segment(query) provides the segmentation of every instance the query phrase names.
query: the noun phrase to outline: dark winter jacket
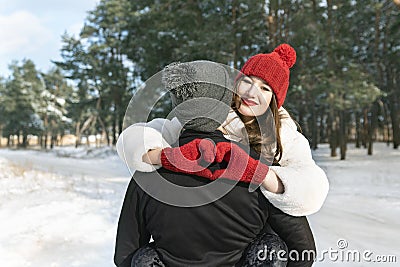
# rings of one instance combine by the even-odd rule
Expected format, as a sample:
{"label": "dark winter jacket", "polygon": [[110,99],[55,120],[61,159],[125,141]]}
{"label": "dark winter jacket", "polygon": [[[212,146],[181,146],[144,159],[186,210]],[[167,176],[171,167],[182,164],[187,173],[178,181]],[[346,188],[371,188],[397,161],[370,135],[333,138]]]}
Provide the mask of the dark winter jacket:
{"label": "dark winter jacket", "polygon": [[[289,249],[296,248],[315,248],[311,232],[306,219],[302,217],[295,217],[287,215],[272,206],[264,196],[259,189],[249,193],[248,184],[239,183],[232,187],[232,182],[222,179],[213,182],[217,186],[232,188],[229,192],[222,197],[208,204],[196,207],[179,207],[164,203],[156,199],[158,194],[166,193],[160,185],[159,174],[164,179],[174,184],[187,187],[197,187],[207,185],[210,181],[201,177],[171,172],[162,168],[156,172],[150,173],[136,172],[131,180],[127,190],[119,220],[114,261],[117,266],[130,267],[131,259],[135,251],[142,246],[149,243],[151,235],[154,241],[154,245],[166,266],[233,266],[240,261],[243,252],[251,241],[269,224],[287,244]],[[179,141],[180,145],[187,143],[197,138],[209,138],[216,142],[228,142],[219,131],[205,134],[186,130],[181,136]],[[212,198],[212,193],[205,195],[203,189],[197,196],[195,190],[188,195],[179,195],[180,198]],[[223,168],[219,165],[214,165],[210,168]],[[303,263],[295,266],[311,266]]]}

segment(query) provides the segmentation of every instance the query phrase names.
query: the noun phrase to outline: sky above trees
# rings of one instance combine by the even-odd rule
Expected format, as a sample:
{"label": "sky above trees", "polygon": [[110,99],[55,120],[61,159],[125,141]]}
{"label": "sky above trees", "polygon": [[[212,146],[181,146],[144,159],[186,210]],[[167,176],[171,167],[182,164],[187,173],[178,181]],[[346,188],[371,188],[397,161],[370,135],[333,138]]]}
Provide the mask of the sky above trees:
{"label": "sky above trees", "polygon": [[12,60],[32,59],[40,70],[47,71],[52,65],[51,60],[56,60],[60,58],[60,50],[62,45],[61,36],[65,31],[71,34],[78,34],[82,27],[88,11],[94,9],[98,0],[38,0],[34,1],[26,0],[0,0],[0,76],[8,76],[11,72],[7,69]]}

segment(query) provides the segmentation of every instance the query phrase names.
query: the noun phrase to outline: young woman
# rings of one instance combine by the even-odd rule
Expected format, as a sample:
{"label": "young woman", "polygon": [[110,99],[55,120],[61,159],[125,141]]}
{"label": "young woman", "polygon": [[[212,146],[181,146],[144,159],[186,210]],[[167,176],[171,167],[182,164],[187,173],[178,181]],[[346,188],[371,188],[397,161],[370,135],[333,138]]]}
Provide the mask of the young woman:
{"label": "young woman", "polygon": [[[247,143],[260,154],[268,158],[272,153],[275,166],[270,166],[269,171],[262,182],[261,191],[274,206],[286,213],[293,216],[305,216],[317,212],[321,207],[327,195],[329,188],[327,177],[323,170],[317,166],[312,157],[308,141],[302,134],[297,131],[297,126],[286,110],[282,107],[288,90],[290,69],[296,61],[296,52],[289,44],[281,44],[270,53],[266,54],[258,54],[250,58],[244,65],[241,71],[244,75],[237,80],[235,86],[237,93],[233,96],[232,108],[221,129],[227,139],[240,142]],[[130,168],[144,172],[151,172],[161,166],[161,150],[176,142],[182,127],[179,121],[175,118],[171,120],[157,119],[145,124],[134,124],[123,131],[117,143],[117,151],[121,158]],[[276,129],[276,145],[272,146],[263,133],[266,126],[266,112],[269,106],[274,118]]]}

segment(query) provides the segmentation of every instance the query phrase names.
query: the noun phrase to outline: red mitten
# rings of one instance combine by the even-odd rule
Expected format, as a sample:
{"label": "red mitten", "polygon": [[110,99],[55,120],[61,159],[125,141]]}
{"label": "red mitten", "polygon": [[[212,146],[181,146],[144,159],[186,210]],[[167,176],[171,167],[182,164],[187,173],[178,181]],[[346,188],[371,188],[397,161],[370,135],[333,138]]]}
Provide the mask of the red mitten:
{"label": "red mitten", "polygon": [[164,148],[161,153],[161,163],[163,167],[169,170],[176,172],[191,174],[204,177],[212,180],[212,172],[208,169],[200,165],[201,160],[203,159],[208,162],[213,162],[215,155],[215,147],[214,143],[207,139],[196,139],[188,143],[179,147],[173,148]]}
{"label": "red mitten", "polygon": [[269,167],[265,164],[251,157],[240,147],[237,144],[229,142],[221,142],[216,144],[216,154],[215,161],[220,162],[224,161],[228,163],[227,169],[216,170],[213,174],[212,179],[224,178],[236,181],[251,183],[258,185],[262,183],[268,173]]}

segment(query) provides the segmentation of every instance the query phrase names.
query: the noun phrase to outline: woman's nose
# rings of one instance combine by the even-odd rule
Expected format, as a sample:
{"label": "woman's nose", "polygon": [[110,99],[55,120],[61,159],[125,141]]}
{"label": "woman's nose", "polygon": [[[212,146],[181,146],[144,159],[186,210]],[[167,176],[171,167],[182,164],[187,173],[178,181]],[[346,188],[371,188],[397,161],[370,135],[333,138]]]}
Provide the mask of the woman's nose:
{"label": "woman's nose", "polygon": [[252,84],[248,89],[246,93],[247,96],[251,97],[255,97],[257,95],[258,89],[256,85]]}

